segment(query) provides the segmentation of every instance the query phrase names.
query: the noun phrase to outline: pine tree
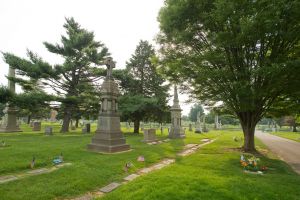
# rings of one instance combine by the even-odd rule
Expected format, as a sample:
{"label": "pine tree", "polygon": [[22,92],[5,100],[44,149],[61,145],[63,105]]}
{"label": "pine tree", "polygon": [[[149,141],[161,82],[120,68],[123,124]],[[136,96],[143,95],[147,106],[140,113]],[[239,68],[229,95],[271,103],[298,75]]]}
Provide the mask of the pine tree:
{"label": "pine tree", "polygon": [[[44,44],[48,51],[61,56],[64,60],[63,64],[59,64],[52,66],[41,58],[30,51],[28,51],[29,60],[23,59],[8,53],[4,53],[4,58],[7,63],[14,68],[17,69],[19,74],[25,76],[29,77],[33,80],[40,80],[45,86],[49,87],[56,92],[58,99],[62,104],[63,111],[63,124],[61,128],[61,132],[68,132],[72,113],[79,107],[82,102],[81,94],[85,93],[94,92],[94,87],[90,87],[102,77],[100,75],[103,70],[99,70],[97,66],[104,60],[104,57],[108,55],[108,49],[100,42],[94,41],[94,33],[81,28],[79,24],[72,18],[67,18],[64,27],[66,30],[66,36],[62,35],[61,38],[61,44],[52,44],[44,41]],[[24,79],[18,82],[27,82]]]}

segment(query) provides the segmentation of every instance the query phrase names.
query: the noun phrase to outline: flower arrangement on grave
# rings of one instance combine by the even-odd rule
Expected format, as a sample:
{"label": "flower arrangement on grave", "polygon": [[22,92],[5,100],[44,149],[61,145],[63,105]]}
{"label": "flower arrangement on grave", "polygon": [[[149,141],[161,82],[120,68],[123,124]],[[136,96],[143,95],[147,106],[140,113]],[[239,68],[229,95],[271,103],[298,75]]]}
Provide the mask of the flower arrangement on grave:
{"label": "flower arrangement on grave", "polygon": [[36,159],[34,155],[33,157],[30,164],[30,168],[33,169],[35,166]]}
{"label": "flower arrangement on grave", "polygon": [[265,166],[260,164],[260,159],[256,157],[253,155],[248,155],[250,156],[245,155],[241,155],[240,162],[241,165],[245,171],[247,171],[261,173],[264,171],[266,171],[268,168]]}
{"label": "flower arrangement on grave", "polygon": [[134,167],[134,165],[130,162],[126,162],[123,168],[124,172],[128,173],[126,172],[128,172],[130,168]]}
{"label": "flower arrangement on grave", "polygon": [[56,165],[61,164],[63,161],[63,155],[62,152],[59,156],[54,158],[53,160],[53,164]]}

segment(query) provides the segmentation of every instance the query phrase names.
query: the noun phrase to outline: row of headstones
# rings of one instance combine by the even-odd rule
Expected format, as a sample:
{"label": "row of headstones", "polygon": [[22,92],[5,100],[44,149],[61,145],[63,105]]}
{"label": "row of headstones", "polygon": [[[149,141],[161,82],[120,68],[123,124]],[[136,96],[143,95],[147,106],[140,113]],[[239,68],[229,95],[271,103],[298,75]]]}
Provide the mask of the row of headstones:
{"label": "row of headstones", "polygon": [[[33,126],[32,131],[41,131],[41,122],[31,122],[30,125],[32,128]],[[84,128],[82,128],[82,133],[90,133],[91,129],[91,125],[89,124],[85,124]],[[53,133],[53,127],[49,126],[46,126],[45,129],[45,135],[52,135]],[[73,128],[72,126],[72,130],[76,130]]]}

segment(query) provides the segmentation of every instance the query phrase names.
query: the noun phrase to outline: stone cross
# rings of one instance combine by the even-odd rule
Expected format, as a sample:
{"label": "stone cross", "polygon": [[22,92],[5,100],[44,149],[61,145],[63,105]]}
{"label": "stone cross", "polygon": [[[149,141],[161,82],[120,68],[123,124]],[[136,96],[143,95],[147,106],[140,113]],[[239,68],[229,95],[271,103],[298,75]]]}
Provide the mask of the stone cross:
{"label": "stone cross", "polygon": [[[3,112],[4,112],[5,116],[4,115],[2,124],[0,128],[0,132],[21,132],[21,131],[17,123],[17,117],[18,109],[13,106],[11,106],[8,102],[7,104]],[[8,89],[13,93],[15,93],[15,82],[11,80],[8,79]],[[15,78],[15,69],[11,67],[9,67],[9,70],[8,77]]]}
{"label": "stone cross", "polygon": [[115,63],[111,57],[109,57],[105,59],[104,63],[107,67],[107,78],[111,78],[112,76],[112,69],[115,68]]}

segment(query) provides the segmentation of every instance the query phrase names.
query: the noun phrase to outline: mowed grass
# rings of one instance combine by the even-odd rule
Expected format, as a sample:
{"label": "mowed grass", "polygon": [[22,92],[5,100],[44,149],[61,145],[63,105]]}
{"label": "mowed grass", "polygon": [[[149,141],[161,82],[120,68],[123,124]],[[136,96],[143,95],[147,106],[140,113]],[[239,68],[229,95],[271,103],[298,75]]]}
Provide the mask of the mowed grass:
{"label": "mowed grass", "polygon": [[300,142],[300,132],[290,132],[286,131],[284,132],[281,131],[277,132],[272,132],[269,134],[273,134],[277,136],[293,140],[299,142]]}
{"label": "mowed grass", "polygon": [[145,176],[139,177],[134,181],[122,186],[118,189],[109,194],[105,195],[101,200],[205,200],[216,200],[220,199],[241,200],[300,200],[300,176],[291,170],[287,164],[275,158],[265,148],[261,142],[257,141],[257,149],[271,157],[259,155],[261,162],[270,168],[268,172],[264,175],[248,174],[244,173],[240,166],[239,160],[241,152],[237,149],[241,144],[240,142],[234,142],[232,138],[235,136],[241,137],[239,132],[224,132],[215,142],[204,147],[196,153],[184,158],[176,157],[176,163],[161,170],[153,172]]}
{"label": "mowed grass", "polygon": [[[66,134],[59,134],[59,124],[52,124],[55,132],[53,136],[46,136],[42,132],[32,132],[30,127],[24,125],[21,129],[25,132],[19,133],[12,133],[0,134],[0,141],[4,140],[9,146],[0,148],[0,176],[19,174],[23,173],[29,170],[29,164],[34,155],[36,158],[36,168],[51,167],[53,158],[58,155],[63,154],[65,162],[69,162],[73,164],[47,174],[43,174],[24,178],[16,181],[0,184],[0,200],[29,200],[38,199],[42,200],[51,199],[61,199],[74,197],[103,186],[113,181],[120,181],[127,174],[122,170],[126,162],[132,162],[134,166],[129,170],[132,172],[157,162],[164,158],[176,158],[176,153],[181,150],[186,143],[201,143],[201,138],[216,138],[221,132],[213,132],[201,135],[192,133],[188,133],[187,138],[183,140],[179,139],[170,141],[159,145],[149,145],[142,142],[142,134],[138,135],[130,133],[125,133],[127,143],[131,145],[132,150],[124,153],[110,155],[91,152],[86,150],[86,145],[91,142],[92,134],[83,135],[79,129]],[[163,134],[157,131],[158,138],[163,139],[167,138],[166,129]],[[136,161],[139,155],[145,156],[146,162],[140,163]],[[93,133],[96,126],[92,126]],[[130,131],[125,128],[123,132]]]}

